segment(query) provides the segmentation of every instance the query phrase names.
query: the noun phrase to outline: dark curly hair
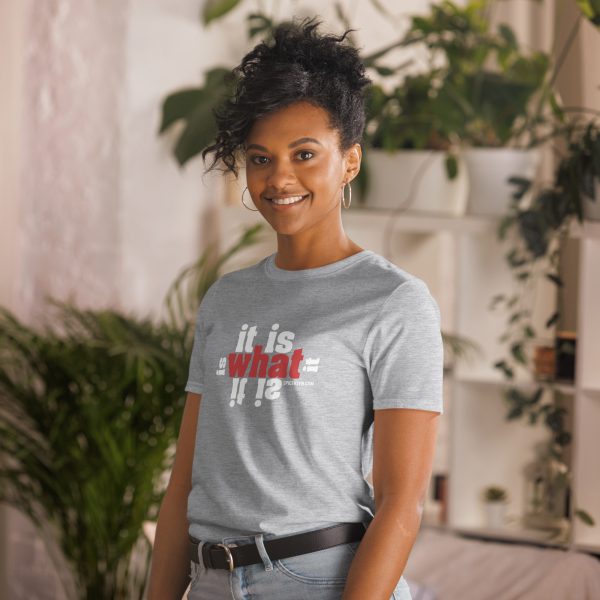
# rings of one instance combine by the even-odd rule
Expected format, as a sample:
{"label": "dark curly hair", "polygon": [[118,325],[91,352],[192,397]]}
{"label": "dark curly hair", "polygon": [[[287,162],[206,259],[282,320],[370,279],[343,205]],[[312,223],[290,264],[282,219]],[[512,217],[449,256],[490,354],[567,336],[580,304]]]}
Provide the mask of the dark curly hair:
{"label": "dark curly hair", "polygon": [[248,135],[254,122],[261,117],[299,101],[306,101],[327,111],[331,128],[339,131],[339,146],[341,153],[361,141],[366,122],[364,89],[372,80],[365,76],[365,68],[354,45],[340,43],[354,29],[349,29],[339,36],[318,33],[317,29],[321,22],[317,17],[306,18],[302,22],[286,21],[273,28],[270,40],[257,44],[225,78],[230,84],[234,81],[234,92],[212,111],[219,129],[214,142],[202,151],[203,162],[207,154],[214,153],[214,159],[207,172],[220,160],[226,165],[224,172],[231,171],[237,178],[236,158],[243,149]]}

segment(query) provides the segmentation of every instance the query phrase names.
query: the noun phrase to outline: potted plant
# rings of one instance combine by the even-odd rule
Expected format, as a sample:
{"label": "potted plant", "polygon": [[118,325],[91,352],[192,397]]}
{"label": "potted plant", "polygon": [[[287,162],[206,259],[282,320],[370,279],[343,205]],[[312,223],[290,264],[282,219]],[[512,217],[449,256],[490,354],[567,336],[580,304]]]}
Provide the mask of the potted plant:
{"label": "potted plant", "polygon": [[363,203],[367,207],[388,209],[409,208],[413,210],[458,216],[465,213],[467,186],[465,171],[458,164],[459,159],[453,149],[451,127],[445,116],[443,102],[437,91],[441,74],[439,69],[433,69],[428,72],[408,76],[388,94],[381,86],[373,84],[368,90],[367,103],[367,123],[364,155],[369,175],[369,188]]}
{"label": "potted plant", "polygon": [[0,308],[0,500],[28,516],[41,535],[63,585],[66,599],[105,598],[128,600],[144,597],[151,556],[150,545],[143,531],[145,522],[155,520],[165,489],[165,473],[170,469],[185,398],[183,391],[193,339],[195,313],[203,294],[217,277],[224,260],[253,242],[261,225],[248,229],[237,244],[215,260],[212,247],[178,276],[166,295],[167,320],[157,322],[108,309],[85,310],[50,299],[57,310],[49,324],[39,329],[20,322],[8,309]]}
{"label": "potted plant", "polygon": [[[491,31],[486,14],[490,2],[486,0],[472,0],[460,7],[449,0],[431,6],[430,15],[414,17],[404,44],[424,43],[436,59],[444,60],[443,79],[438,91],[438,104],[444,108],[444,114],[453,133],[460,139],[461,153],[467,168],[469,186],[467,212],[471,214],[492,215],[504,214],[510,197],[510,188],[507,180],[510,175],[534,176],[540,160],[536,131],[546,122],[541,110],[553,99],[545,84],[549,63],[549,56],[542,52],[523,53],[518,44],[514,32],[508,25],[500,24],[496,31]],[[538,99],[537,112],[530,107],[537,95]]]}
{"label": "potted plant", "polygon": [[490,528],[502,528],[505,523],[506,508],[508,500],[508,494],[505,488],[495,485],[490,485],[483,488],[482,493],[482,498],[484,503],[486,526]]}

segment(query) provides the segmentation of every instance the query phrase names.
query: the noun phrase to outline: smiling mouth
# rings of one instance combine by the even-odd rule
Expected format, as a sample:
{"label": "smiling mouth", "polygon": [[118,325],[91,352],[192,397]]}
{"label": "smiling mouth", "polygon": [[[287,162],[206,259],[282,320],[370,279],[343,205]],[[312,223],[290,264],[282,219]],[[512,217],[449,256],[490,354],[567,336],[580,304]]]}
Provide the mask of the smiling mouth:
{"label": "smiling mouth", "polygon": [[311,194],[306,194],[306,195],[280,199],[264,197],[266,200],[275,206],[292,206],[300,203],[304,200],[308,198]]}

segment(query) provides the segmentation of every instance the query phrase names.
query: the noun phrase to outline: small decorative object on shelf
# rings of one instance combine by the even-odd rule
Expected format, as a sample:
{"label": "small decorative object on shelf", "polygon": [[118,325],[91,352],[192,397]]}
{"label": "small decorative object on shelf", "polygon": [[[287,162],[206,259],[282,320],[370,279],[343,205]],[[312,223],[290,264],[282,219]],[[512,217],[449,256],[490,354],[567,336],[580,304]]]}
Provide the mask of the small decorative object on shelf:
{"label": "small decorative object on shelf", "polygon": [[542,344],[534,346],[534,376],[537,381],[552,381],[555,377],[555,348],[550,345],[540,345]]}
{"label": "small decorative object on shelf", "polygon": [[543,441],[535,445],[535,459],[524,467],[523,472],[525,476],[525,513],[523,519],[523,526],[535,529],[563,531],[568,527],[568,498],[570,479],[569,467],[560,460],[559,456],[550,443]]}
{"label": "small decorative object on shelf", "polygon": [[555,346],[556,359],[555,378],[558,380],[565,380],[573,382],[575,378],[575,363],[576,341],[576,332],[572,331],[557,331]]}
{"label": "small decorative object on shelf", "polygon": [[433,475],[433,498],[439,505],[439,509],[437,521],[438,524],[443,525],[447,524],[447,491],[448,475],[441,473]]}
{"label": "small decorative object on shelf", "polygon": [[484,502],[487,527],[496,529],[504,527],[506,520],[506,509],[508,498],[508,492],[502,487],[494,485],[490,485],[483,489],[483,498]]}

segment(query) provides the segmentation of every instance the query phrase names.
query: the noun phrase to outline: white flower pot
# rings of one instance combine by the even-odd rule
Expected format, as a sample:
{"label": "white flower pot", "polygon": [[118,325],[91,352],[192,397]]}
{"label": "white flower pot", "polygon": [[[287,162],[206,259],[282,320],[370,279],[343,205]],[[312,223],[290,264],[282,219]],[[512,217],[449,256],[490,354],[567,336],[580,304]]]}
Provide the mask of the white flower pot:
{"label": "white flower pot", "polygon": [[600,220],[600,181],[596,179],[595,182],[595,199],[593,200],[588,195],[582,195],[582,199],[583,203],[582,205],[584,218],[588,220]]}
{"label": "white flower pot", "polygon": [[499,148],[467,148],[461,152],[467,167],[469,191],[468,190],[467,213],[472,215],[501,216],[507,214],[513,194],[517,188],[512,184],[508,183],[507,179],[513,176],[520,176],[535,180],[541,159],[541,151],[536,148],[529,149]]}
{"label": "white flower pot", "polygon": [[495,528],[495,529],[504,527],[506,515],[506,502],[502,501],[495,502],[487,502],[484,504],[486,523],[487,528]]}
{"label": "white flower pot", "polygon": [[421,211],[447,215],[461,215],[465,213],[467,188],[467,175],[465,166],[458,157],[458,175],[453,181],[447,178],[445,166],[446,152],[434,150],[398,150],[391,153],[371,148],[366,156],[369,172],[369,190],[365,199],[364,206],[376,208],[395,209],[402,206],[411,211]]}

